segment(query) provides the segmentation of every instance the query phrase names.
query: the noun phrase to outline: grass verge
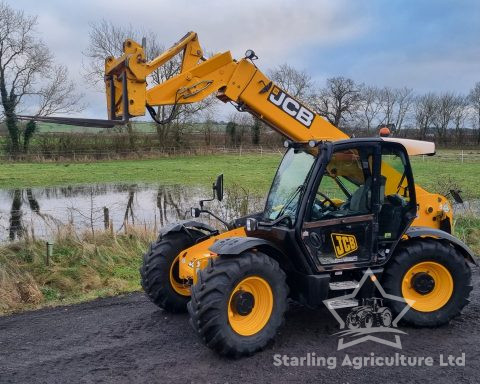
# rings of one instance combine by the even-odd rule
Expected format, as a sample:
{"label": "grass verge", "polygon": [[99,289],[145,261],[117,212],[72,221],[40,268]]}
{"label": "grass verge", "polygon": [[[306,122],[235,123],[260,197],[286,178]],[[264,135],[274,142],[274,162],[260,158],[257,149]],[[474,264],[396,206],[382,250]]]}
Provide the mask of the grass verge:
{"label": "grass verge", "polygon": [[455,218],[455,235],[472,249],[476,256],[480,256],[480,217],[471,213],[464,215],[460,215]]}
{"label": "grass verge", "polygon": [[73,303],[139,290],[140,286],[138,269],[141,263],[141,258],[150,243],[155,237],[154,231],[130,227],[128,234],[114,236],[109,232],[96,232],[94,238],[90,232],[80,236],[71,231],[58,234],[55,240],[53,257],[46,266],[46,247],[44,241],[24,241],[0,245],[0,315],[22,310]]}

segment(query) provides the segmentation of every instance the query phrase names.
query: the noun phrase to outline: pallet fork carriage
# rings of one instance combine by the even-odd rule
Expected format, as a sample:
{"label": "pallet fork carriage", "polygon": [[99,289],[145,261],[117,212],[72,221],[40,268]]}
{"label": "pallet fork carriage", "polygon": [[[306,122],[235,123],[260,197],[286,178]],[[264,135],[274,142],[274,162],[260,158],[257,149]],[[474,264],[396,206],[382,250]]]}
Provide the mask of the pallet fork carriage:
{"label": "pallet fork carriage", "polygon": [[[97,125],[111,126],[148,113],[159,124],[154,107],[168,105],[177,106],[201,101],[211,95],[253,115],[288,138],[286,152],[274,178],[264,211],[227,223],[228,230],[222,233],[198,221],[185,221],[165,228],[144,256],[141,272],[143,288],[154,303],[169,311],[189,311],[192,326],[207,346],[224,355],[235,356],[249,355],[265,347],[274,337],[282,322],[288,297],[313,308],[322,306],[324,299],[339,296],[355,289],[367,269],[372,269],[387,293],[405,298],[413,305],[403,319],[418,326],[435,326],[446,323],[461,312],[472,288],[470,264],[475,263],[472,251],[452,234],[452,208],[446,197],[429,192],[414,183],[409,156],[435,154],[434,143],[386,137],[363,139],[353,139],[315,113],[313,109],[289,95],[258,69],[254,63],[256,56],[250,49],[241,60],[235,60],[228,51],[205,58],[196,33],[190,32],[160,56],[147,61],[143,46],[131,40],[125,40],[123,56],[105,60],[105,80],[109,119]],[[183,55],[179,73],[160,84],[148,88],[148,76],[178,54]],[[402,311],[406,303],[384,302],[394,314]],[[215,197],[223,198],[223,177],[214,184]],[[359,292],[363,298],[373,297],[372,287],[367,286]],[[202,202],[200,208],[191,209],[194,217],[208,213]]]}

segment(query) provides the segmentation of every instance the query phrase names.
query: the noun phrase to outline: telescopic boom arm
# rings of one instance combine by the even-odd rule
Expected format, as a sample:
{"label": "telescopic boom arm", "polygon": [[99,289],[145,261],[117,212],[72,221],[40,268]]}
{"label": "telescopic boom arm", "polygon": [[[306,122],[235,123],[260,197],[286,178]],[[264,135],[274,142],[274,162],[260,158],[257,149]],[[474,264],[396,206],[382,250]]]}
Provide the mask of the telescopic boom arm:
{"label": "telescopic boom arm", "polygon": [[[232,102],[239,110],[251,113],[293,141],[324,140],[336,140],[349,138],[346,134],[315,113],[307,106],[296,100],[278,87],[253,64],[254,51],[247,51],[247,57],[237,61],[233,59],[229,51],[217,54],[208,59],[204,58],[196,33],[190,32],[164,53],[150,61],[146,61],[144,47],[131,40],[124,42],[124,53],[120,58],[107,57],[105,65],[105,77],[109,118],[126,120],[131,117],[145,115],[147,109],[155,119],[154,106],[187,104],[198,102],[213,94],[223,102]],[[180,72],[159,85],[147,88],[147,76],[181,52],[183,56]]]}

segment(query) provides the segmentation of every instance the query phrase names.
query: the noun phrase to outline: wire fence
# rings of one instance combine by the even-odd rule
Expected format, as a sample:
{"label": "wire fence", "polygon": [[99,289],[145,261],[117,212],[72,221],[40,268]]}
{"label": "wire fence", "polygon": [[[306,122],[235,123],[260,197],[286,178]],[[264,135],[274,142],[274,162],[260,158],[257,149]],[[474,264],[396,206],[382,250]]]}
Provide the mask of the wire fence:
{"label": "wire fence", "polygon": [[462,163],[467,162],[476,162],[480,161],[480,150],[440,150],[434,156],[422,155],[421,157],[423,161],[427,161],[431,159],[437,160],[441,160],[458,161]]}
{"label": "wire fence", "polygon": [[109,151],[87,150],[61,151],[48,151],[14,155],[8,154],[0,154],[0,159],[4,161],[10,161],[14,162],[23,161],[58,161],[67,160],[74,161],[103,160],[110,160],[138,158],[155,158],[181,156],[210,155],[227,154],[240,156],[245,155],[269,155],[274,154],[283,155],[284,151],[283,147],[276,148],[259,146],[257,147],[228,147],[224,146],[218,147],[205,147],[204,146],[180,148],[178,147],[159,147],[144,148],[136,150],[121,150]]}
{"label": "wire fence", "polygon": [[[285,150],[283,147],[249,146],[241,146],[235,147],[219,146],[211,147],[200,146],[183,148],[175,147],[153,147],[134,150],[112,150],[108,151],[88,150],[56,151],[48,151],[14,155],[8,154],[0,154],[0,160],[4,162],[33,162],[66,161],[79,162],[99,160],[139,159],[184,156],[215,155],[224,154],[240,156],[247,155],[283,155]],[[423,161],[438,160],[458,161],[462,163],[467,162],[475,162],[480,161],[480,150],[440,150],[433,156],[429,156],[425,155],[419,156]]]}

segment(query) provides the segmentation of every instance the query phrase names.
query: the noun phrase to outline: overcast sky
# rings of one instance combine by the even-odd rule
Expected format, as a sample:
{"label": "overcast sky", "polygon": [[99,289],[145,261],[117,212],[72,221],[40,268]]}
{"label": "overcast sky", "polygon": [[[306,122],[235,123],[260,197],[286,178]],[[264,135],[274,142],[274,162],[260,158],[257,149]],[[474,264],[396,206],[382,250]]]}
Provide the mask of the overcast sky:
{"label": "overcast sky", "polygon": [[209,0],[186,1],[140,0],[131,1],[111,0],[83,0],[79,1],[59,0],[6,0],[13,8],[25,10],[27,14],[38,15],[38,32],[55,54],[58,62],[67,65],[72,76],[84,91],[89,108],[81,114],[85,117],[107,117],[103,93],[88,88],[82,77],[82,53],[88,48],[90,23],[104,19],[119,25],[139,26],[157,33],[164,45],[169,46],[190,30],[198,32],[203,47],[209,52],[231,50],[235,57],[242,57],[246,49],[254,49],[259,58],[257,65],[264,70],[285,62],[310,73],[320,87],[327,77],[342,75],[372,85],[397,87],[406,86],[414,88],[417,92],[436,91],[452,91],[466,93],[476,81],[480,81],[480,1],[447,0],[312,0],[306,1],[268,0],[217,1]]}

